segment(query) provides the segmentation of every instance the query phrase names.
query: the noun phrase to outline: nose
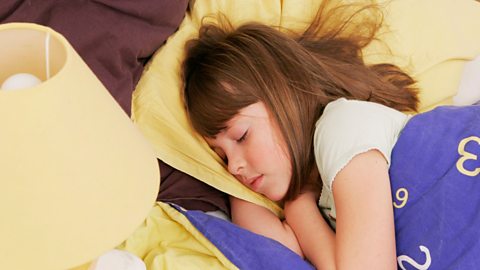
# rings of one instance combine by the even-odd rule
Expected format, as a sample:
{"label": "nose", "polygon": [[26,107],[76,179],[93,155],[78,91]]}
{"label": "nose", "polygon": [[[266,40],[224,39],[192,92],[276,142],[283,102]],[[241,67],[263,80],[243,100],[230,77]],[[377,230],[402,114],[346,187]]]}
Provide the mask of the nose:
{"label": "nose", "polygon": [[241,155],[237,153],[238,154],[230,155],[228,157],[228,170],[230,173],[238,178],[241,174],[242,172],[245,168],[246,164],[245,160]]}

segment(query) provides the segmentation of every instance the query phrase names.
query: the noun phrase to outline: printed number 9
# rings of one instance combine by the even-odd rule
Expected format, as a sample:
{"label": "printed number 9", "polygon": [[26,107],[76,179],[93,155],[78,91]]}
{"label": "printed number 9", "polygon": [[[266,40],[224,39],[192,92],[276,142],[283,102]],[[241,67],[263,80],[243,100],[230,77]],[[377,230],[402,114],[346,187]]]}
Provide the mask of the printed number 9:
{"label": "printed number 9", "polygon": [[406,204],[408,200],[408,190],[404,188],[401,188],[397,190],[395,195],[396,199],[401,203],[399,204],[398,204],[395,202],[393,202],[394,207],[397,208],[403,208]]}

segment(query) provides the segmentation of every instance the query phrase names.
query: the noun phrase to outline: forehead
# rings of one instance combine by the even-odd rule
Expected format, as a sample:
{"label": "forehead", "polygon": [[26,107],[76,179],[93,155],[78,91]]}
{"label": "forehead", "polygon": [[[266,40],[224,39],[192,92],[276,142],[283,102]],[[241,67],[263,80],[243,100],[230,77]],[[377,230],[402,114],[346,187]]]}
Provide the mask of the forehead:
{"label": "forehead", "polygon": [[231,120],[227,122],[227,126],[230,122],[240,119],[245,118],[258,118],[262,119],[270,117],[267,109],[263,102],[257,102],[243,108],[239,111],[237,115],[233,116]]}
{"label": "forehead", "polygon": [[255,123],[259,121],[264,121],[269,119],[269,114],[265,106],[262,102],[257,102],[243,108],[226,123],[226,128],[219,133],[219,135],[223,133],[228,133],[232,129],[240,125],[252,123]]}
{"label": "forehead", "polygon": [[269,114],[267,109],[265,105],[261,102],[257,102],[247,106],[243,108],[226,123],[226,128],[219,132],[215,137],[211,138],[205,137],[206,141],[211,145],[217,140],[217,138],[221,137],[228,133],[236,127],[246,124],[253,123],[260,121],[264,121],[269,119]]}

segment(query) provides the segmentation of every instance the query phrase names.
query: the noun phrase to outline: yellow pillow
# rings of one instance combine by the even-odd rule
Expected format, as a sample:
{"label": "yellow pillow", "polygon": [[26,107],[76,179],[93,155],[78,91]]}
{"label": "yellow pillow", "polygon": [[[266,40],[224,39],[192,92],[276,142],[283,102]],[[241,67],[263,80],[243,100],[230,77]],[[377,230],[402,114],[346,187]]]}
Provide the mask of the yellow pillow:
{"label": "yellow pillow", "polygon": [[[452,97],[457,93],[460,77],[465,63],[480,54],[480,2],[471,0],[460,0],[456,1],[444,0],[381,0],[386,5],[385,14],[385,21],[388,27],[381,37],[391,50],[393,56],[377,59],[373,61],[385,61],[394,63],[406,69],[419,82],[420,92],[420,111],[427,111],[439,105],[445,105],[452,104]],[[370,46],[367,50],[369,55],[374,55],[376,46]]]}
{"label": "yellow pillow", "polygon": [[[196,0],[191,2],[191,7],[179,29],[154,56],[141,78],[133,97],[132,117],[145,135],[153,144],[156,150],[157,157],[170,165],[226,193],[264,206],[281,216],[281,210],[276,204],[244,187],[227,172],[218,158],[203,140],[194,134],[188,123],[181,98],[180,66],[183,59],[185,42],[196,35],[203,17],[221,12],[229,18],[234,25],[253,20],[272,25],[279,25],[292,29],[301,29],[312,17],[321,0],[261,0]],[[384,27],[381,34],[381,41],[372,44],[364,51],[367,62],[391,62],[407,69],[419,82],[421,89],[421,109],[426,110],[436,105],[449,102],[456,91],[462,68],[465,61],[472,59],[480,53],[480,3],[470,0],[459,0],[455,1],[443,0],[382,0],[385,10],[385,22],[388,27]],[[389,47],[390,51],[385,50],[385,44]]]}

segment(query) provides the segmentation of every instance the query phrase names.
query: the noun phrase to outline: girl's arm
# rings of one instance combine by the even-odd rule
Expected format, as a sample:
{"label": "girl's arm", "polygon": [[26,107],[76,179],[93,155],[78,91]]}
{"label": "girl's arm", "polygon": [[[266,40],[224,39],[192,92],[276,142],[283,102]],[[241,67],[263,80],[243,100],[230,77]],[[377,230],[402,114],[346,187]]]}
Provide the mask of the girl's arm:
{"label": "girl's arm", "polygon": [[371,150],[354,157],[337,175],[333,184],[333,192],[336,208],[336,235],[332,236],[331,231],[321,216],[316,213],[314,222],[307,212],[303,215],[293,215],[294,212],[299,211],[302,206],[312,205],[312,200],[304,199],[308,196],[301,197],[287,205],[286,216],[288,221],[294,231],[307,258],[319,269],[396,269],[396,260],[393,215],[393,211],[387,162],[378,150]]}
{"label": "girl's arm", "polygon": [[307,191],[297,196],[298,197],[292,201],[287,202],[285,206],[285,215],[287,220],[295,233],[306,258],[318,269],[335,269],[335,234],[321,215],[317,205],[318,201],[318,197],[313,191]]}
{"label": "girl's arm", "polygon": [[283,222],[272,212],[266,208],[232,196],[230,196],[230,200],[232,217],[232,221],[236,224],[255,233],[268,237],[279,242],[293,251],[303,258],[303,254],[295,235],[289,225],[284,220]]}
{"label": "girl's arm", "polygon": [[333,194],[337,211],[336,228],[337,235],[336,260],[338,269],[397,269],[396,263],[395,239],[393,209],[387,161],[378,150],[371,150],[353,158],[344,169],[339,172],[333,184]]}

